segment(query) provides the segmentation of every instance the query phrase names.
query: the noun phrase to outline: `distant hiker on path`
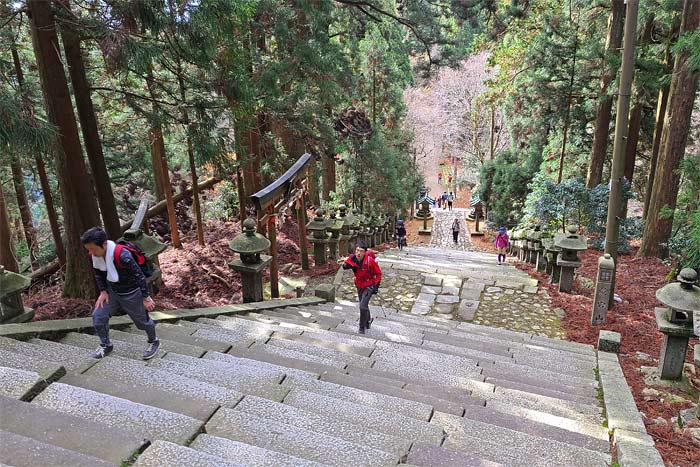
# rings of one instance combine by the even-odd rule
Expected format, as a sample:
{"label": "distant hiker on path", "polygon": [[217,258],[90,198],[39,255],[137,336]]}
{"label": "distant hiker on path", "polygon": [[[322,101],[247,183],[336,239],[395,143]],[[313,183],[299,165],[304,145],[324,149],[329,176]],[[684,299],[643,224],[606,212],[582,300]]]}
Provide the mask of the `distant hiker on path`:
{"label": "distant hiker on path", "polygon": [[441,171],[439,171],[437,176],[438,178],[438,184],[442,184],[442,179],[443,175]]}
{"label": "distant hiker on path", "polygon": [[442,197],[442,208],[446,210],[447,206],[448,195],[446,191],[442,193],[441,199]]}
{"label": "distant hiker on path", "polygon": [[495,246],[498,251],[498,265],[506,263],[506,249],[509,244],[509,238],[507,233],[505,227],[500,227],[497,235],[495,241]]}
{"label": "distant hiker on path", "polygon": [[114,348],[109,338],[109,320],[120,308],[130,316],[137,328],[146,331],[148,345],[142,357],[145,361],[152,358],[158,353],[159,343],[155,331],[155,323],[146,312],[155,309],[155,304],[149,293],[144,272],[135,255],[140,255],[142,260],[146,260],[133,244],[119,244],[107,239],[106,232],[97,226],[85,232],[81,237],[81,242],[87,251],[91,254],[96,280],[100,293],[92,313],[93,326],[100,339],[100,347],[90,355],[94,358],[100,359],[110,354]]}
{"label": "distant hiker on path", "polygon": [[[460,225],[459,218],[455,217],[455,218],[452,224],[452,228],[453,240],[455,244],[457,244],[460,230]],[[451,201],[450,203],[450,210],[451,208]]]}
{"label": "distant hiker on path", "polygon": [[448,205],[448,210],[450,210],[451,211],[453,206],[454,196],[452,192],[450,192],[447,199]]}
{"label": "distant hiker on path", "polygon": [[349,256],[342,265],[343,269],[352,269],[355,277],[354,282],[357,288],[360,312],[359,329],[359,334],[365,334],[366,330],[370,328],[372,321],[369,308],[369,301],[372,295],[378,293],[382,275],[381,271],[376,261],[374,252],[368,251],[368,247],[365,242],[361,241],[357,243],[354,255]]}
{"label": "distant hiker on path", "polygon": [[448,177],[448,185],[451,185],[452,184],[452,180],[453,178],[451,174]]}
{"label": "distant hiker on path", "polygon": [[401,250],[406,244],[406,235],[407,237],[406,230],[403,220],[399,219],[395,230],[395,236],[397,240],[397,247]]}

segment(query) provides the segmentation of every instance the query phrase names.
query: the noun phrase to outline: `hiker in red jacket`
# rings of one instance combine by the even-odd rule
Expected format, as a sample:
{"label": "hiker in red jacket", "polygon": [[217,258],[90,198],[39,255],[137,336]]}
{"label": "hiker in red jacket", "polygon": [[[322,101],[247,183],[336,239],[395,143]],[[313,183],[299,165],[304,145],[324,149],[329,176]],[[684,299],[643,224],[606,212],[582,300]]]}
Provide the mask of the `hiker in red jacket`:
{"label": "hiker in red jacket", "polygon": [[342,265],[343,269],[352,269],[355,276],[354,282],[357,288],[360,312],[359,329],[359,334],[365,334],[366,330],[370,328],[372,320],[369,308],[369,301],[372,295],[377,293],[380,285],[382,273],[376,261],[374,252],[370,250],[365,242],[361,241],[356,244],[355,254],[348,257]]}

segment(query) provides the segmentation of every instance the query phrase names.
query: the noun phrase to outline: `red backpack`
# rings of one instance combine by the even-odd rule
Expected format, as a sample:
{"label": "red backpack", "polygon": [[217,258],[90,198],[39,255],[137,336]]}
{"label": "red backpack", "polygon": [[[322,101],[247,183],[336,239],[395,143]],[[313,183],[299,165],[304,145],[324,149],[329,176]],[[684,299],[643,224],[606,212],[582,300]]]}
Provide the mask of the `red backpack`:
{"label": "red backpack", "polygon": [[116,265],[119,269],[123,269],[123,265],[121,261],[120,256],[123,248],[129,251],[141,269],[145,277],[147,278],[151,276],[153,272],[147,261],[144,253],[138,246],[131,242],[127,241],[117,241],[114,253],[114,260]]}

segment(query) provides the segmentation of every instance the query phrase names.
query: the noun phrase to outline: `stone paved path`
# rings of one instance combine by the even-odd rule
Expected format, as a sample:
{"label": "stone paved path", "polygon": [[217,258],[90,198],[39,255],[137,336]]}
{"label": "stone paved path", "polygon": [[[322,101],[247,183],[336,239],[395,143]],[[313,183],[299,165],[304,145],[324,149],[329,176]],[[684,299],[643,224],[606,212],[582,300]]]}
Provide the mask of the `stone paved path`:
{"label": "stone paved path", "polygon": [[[434,218],[429,246],[445,249],[451,249],[464,251],[468,251],[472,249],[469,230],[466,221],[467,210],[462,208],[454,208],[450,210],[434,208],[433,210]],[[454,244],[451,226],[455,218],[459,219],[460,225],[460,233],[457,244]]]}
{"label": "stone paved path", "polygon": [[[383,272],[382,286],[379,294],[372,299],[372,304],[418,315],[432,315],[555,338],[565,338],[566,334],[561,325],[561,310],[552,308],[546,290],[538,289],[536,280],[511,265],[498,265],[495,255],[466,251],[469,247],[466,241],[455,246],[449,232],[442,235],[439,226],[434,246],[424,247],[409,246],[401,252],[394,249],[381,253],[378,260]],[[346,270],[338,295],[339,300],[353,302],[357,300],[351,272]],[[454,214],[437,210],[437,225],[451,224]],[[452,211],[457,215],[463,215],[463,211]]]}

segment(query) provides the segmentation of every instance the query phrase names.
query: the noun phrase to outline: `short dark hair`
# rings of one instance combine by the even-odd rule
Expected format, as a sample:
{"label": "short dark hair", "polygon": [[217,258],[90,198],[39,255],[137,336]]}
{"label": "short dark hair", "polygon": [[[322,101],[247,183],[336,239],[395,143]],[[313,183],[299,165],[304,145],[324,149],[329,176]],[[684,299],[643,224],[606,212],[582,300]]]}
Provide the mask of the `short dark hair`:
{"label": "short dark hair", "polygon": [[107,239],[107,234],[102,228],[98,227],[93,227],[88,230],[82,234],[81,239],[82,244],[87,244],[92,243],[101,247]]}
{"label": "short dark hair", "polygon": [[363,250],[367,250],[368,248],[368,246],[366,242],[362,241],[358,241],[356,245],[356,247],[362,248]]}

